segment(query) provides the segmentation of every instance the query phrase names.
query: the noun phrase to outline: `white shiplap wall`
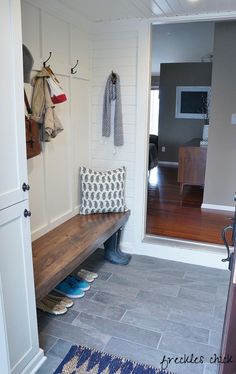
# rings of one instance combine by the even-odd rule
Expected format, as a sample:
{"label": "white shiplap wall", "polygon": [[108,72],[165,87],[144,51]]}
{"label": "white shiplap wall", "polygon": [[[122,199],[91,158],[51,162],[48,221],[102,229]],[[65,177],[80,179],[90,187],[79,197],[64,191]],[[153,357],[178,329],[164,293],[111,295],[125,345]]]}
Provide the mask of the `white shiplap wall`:
{"label": "white shiplap wall", "polygon": [[[136,144],[137,126],[137,88],[138,76],[137,72],[139,47],[139,22],[135,21],[125,22],[111,22],[94,25],[92,63],[92,113],[91,136],[92,143],[91,158],[91,165],[98,170],[104,170],[116,168],[124,165],[126,168],[126,204],[131,211],[131,215],[125,229],[123,241],[123,245],[128,249],[132,250],[135,234],[135,194],[136,172],[137,148]],[[107,78],[112,70],[119,74],[121,83],[122,109],[123,115],[124,137],[124,145],[120,147],[114,147],[113,142],[113,133],[110,138],[102,138],[102,117],[104,90]]]}

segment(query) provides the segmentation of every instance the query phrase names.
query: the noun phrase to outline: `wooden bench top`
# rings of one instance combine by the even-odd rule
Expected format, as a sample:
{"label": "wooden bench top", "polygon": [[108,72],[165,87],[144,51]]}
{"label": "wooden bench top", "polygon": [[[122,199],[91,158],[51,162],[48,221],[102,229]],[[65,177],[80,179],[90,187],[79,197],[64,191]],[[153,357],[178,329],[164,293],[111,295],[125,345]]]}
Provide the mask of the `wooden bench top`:
{"label": "wooden bench top", "polygon": [[33,242],[32,244],[36,299],[39,300],[46,296],[50,291],[77,267],[92,253],[98,248],[112,235],[125,224],[131,212],[128,211],[124,213],[113,213],[86,215],[77,215],[46,234]]}

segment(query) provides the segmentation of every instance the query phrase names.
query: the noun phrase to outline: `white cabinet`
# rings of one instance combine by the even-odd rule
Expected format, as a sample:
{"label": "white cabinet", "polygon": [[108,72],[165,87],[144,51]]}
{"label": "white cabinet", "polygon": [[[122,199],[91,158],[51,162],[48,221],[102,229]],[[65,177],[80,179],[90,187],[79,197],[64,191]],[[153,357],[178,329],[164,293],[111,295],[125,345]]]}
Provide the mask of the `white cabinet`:
{"label": "white cabinet", "polygon": [[[27,182],[27,172],[25,158],[25,141],[23,128],[24,114],[22,80],[22,67],[19,61],[19,55],[21,55],[21,43],[13,39],[12,23],[14,20],[15,32],[21,32],[20,25],[20,21],[17,15],[17,9],[19,12],[17,5],[18,1],[1,0],[0,25],[0,37],[1,63],[1,69],[3,73],[1,76],[0,91],[0,111],[1,115],[0,132],[0,190],[0,210],[17,202],[27,198],[27,192],[23,192],[22,187],[23,182]],[[14,3],[13,9],[10,9],[9,3]]]}
{"label": "white cabinet", "polygon": [[30,237],[29,218],[24,216],[25,209],[28,210],[28,201],[23,201],[0,212],[0,241],[1,245],[0,250],[0,276],[2,283],[2,292],[7,336],[10,367],[10,372],[13,374],[21,373],[38,352],[38,337],[36,319],[36,314],[32,260]]}
{"label": "white cabinet", "polygon": [[22,58],[21,23],[20,0],[1,0],[0,28],[1,67],[3,72],[0,84],[0,110],[1,114],[0,137],[0,258],[0,373],[9,374],[27,374],[34,373],[43,358],[43,352],[39,349],[35,301],[29,218],[24,216],[24,211],[28,209],[28,192],[22,189],[23,183],[27,183],[27,175],[25,141]]}
{"label": "white cabinet", "polygon": [[7,337],[6,327],[5,320],[5,314],[3,300],[2,290],[2,286],[1,277],[0,278],[0,337],[1,335],[0,344],[0,353],[1,361],[0,370],[0,374],[5,374],[10,372],[10,367],[8,351],[7,346],[8,348]]}

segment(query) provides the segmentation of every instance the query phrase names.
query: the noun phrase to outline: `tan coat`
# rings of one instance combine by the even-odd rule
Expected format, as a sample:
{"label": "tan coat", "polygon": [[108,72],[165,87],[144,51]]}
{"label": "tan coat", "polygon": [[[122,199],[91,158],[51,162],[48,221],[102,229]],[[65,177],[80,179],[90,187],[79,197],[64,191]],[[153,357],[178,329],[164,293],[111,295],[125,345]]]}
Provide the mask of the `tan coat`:
{"label": "tan coat", "polygon": [[41,68],[43,69],[35,76],[33,84],[34,88],[33,87],[32,106],[32,115],[35,120],[43,126],[42,137],[42,141],[49,141],[57,136],[57,134],[63,130],[63,127],[60,121],[55,112],[55,106],[52,102],[49,87],[46,78],[49,78],[50,76],[49,72],[45,68]]}

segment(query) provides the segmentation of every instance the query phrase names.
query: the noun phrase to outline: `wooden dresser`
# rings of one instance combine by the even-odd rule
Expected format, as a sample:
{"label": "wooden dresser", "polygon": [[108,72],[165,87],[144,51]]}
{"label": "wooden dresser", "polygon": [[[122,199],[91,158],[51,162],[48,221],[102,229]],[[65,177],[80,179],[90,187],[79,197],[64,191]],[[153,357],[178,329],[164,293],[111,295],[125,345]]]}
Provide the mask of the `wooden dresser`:
{"label": "wooden dresser", "polygon": [[178,177],[178,181],[180,184],[180,194],[184,193],[183,192],[184,185],[193,185],[204,186],[205,176],[206,159],[207,151],[207,147],[203,146],[202,148],[200,145],[200,139],[194,138],[189,141],[179,148],[179,156]]}

